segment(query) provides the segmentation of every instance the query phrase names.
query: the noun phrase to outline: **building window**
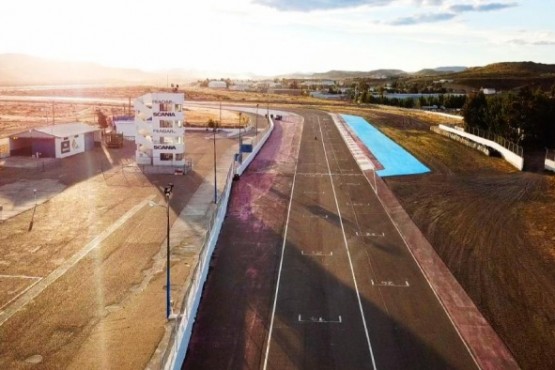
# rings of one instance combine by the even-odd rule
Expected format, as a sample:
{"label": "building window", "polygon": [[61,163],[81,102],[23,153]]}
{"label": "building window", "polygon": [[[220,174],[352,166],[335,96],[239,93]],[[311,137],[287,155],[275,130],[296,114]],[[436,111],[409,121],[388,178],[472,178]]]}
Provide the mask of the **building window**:
{"label": "building window", "polygon": [[166,112],[168,111],[172,111],[172,104],[164,103],[160,103],[159,111],[162,111]]}
{"label": "building window", "polygon": [[160,137],[159,140],[160,144],[173,144],[174,142],[173,137]]}
{"label": "building window", "polygon": [[184,156],[184,154],[182,153],[178,153],[176,154],[175,155],[175,159],[176,161],[180,161],[183,160]]}
{"label": "building window", "polygon": [[173,121],[165,120],[160,120],[159,123],[160,128],[173,128]]}
{"label": "building window", "polygon": [[171,161],[173,158],[173,154],[171,153],[160,153],[160,160],[163,161]]}

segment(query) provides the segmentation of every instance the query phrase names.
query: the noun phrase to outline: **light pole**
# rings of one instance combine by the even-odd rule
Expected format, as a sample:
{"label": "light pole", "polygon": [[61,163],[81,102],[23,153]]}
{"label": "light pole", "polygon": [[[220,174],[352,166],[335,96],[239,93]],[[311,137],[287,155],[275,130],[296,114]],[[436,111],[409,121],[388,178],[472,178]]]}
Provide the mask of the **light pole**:
{"label": "light pole", "polygon": [[170,197],[173,191],[173,183],[169,183],[164,189],[164,194],[166,199],[167,221],[167,257],[166,290],[166,318],[170,320],[171,311],[172,311],[171,307],[171,303],[170,268],[170,224],[169,211]]}
{"label": "light pole", "polygon": [[256,119],[255,128],[256,126],[255,135],[255,142],[256,142],[258,134],[258,112],[259,104],[257,104],[256,107],[256,112],[255,121]]}
{"label": "light pole", "polygon": [[[171,295],[170,265],[170,224],[169,211],[170,197],[172,194],[174,185],[170,182],[164,189],[164,194],[166,201],[167,226],[166,229],[166,239],[167,243],[166,248],[167,255],[166,268],[166,317],[168,320],[172,318]],[[153,201],[150,201],[148,205],[152,207],[155,206],[163,207],[163,205],[154,203]]]}
{"label": "light pole", "polygon": [[242,161],[242,147],[241,149],[242,143],[242,132],[241,128],[242,120],[242,112],[240,112],[238,113],[239,121],[239,160],[240,158],[239,163],[243,162]]}
{"label": "light pole", "polygon": [[[217,201],[217,164],[216,157],[217,159],[216,152],[216,133],[218,125],[216,122],[213,128],[213,138],[214,158],[214,202],[216,205]],[[219,101],[220,109],[219,113],[220,117],[219,118],[221,124],[221,113],[222,115],[221,108],[222,110],[221,104],[221,100]]]}

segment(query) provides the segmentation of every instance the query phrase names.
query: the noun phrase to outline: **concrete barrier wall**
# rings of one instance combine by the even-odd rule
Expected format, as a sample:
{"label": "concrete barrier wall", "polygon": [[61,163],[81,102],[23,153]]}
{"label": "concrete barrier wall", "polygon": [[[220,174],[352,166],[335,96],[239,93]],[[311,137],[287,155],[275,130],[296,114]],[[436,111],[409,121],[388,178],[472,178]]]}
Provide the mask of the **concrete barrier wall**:
{"label": "concrete barrier wall", "polygon": [[230,166],[224,191],[218,204],[217,212],[209,229],[207,239],[202,249],[197,266],[192,278],[188,292],[185,297],[183,307],[176,324],[176,329],[174,333],[173,338],[170,342],[163,368],[175,370],[181,369],[192,333],[192,329],[196,318],[204,284],[205,284],[208,273],[210,261],[226,214],[234,173],[233,166]]}
{"label": "concrete barrier wall", "polygon": [[253,160],[259,151],[266,142],[271,134],[274,128],[274,123],[272,118],[269,118],[269,128],[265,132],[258,142],[257,142],[253,148],[253,152],[246,158],[240,166],[236,167],[235,173],[239,176],[243,173]]}
{"label": "concrete barrier wall", "polygon": [[459,142],[471,148],[479,151],[483,153],[488,156],[492,155],[491,154],[491,149],[484,145],[471,140],[467,138],[441,129],[437,126],[431,126],[430,129],[431,131]]}
{"label": "concrete barrier wall", "polygon": [[499,152],[506,161],[513,165],[516,169],[523,170],[524,158],[510,151],[496,142],[482,138],[478,136],[443,125],[439,125],[440,129],[466,138],[471,140],[475,142],[486,146],[495,150]]}
{"label": "concrete barrier wall", "polygon": [[436,112],[426,111],[428,114],[445,117],[462,121],[464,120],[464,117],[457,115],[450,114],[446,113]]}
{"label": "concrete barrier wall", "polygon": [[208,228],[207,237],[191,280],[190,287],[184,299],[181,311],[177,320],[176,326],[165,355],[163,368],[167,370],[176,370],[181,369],[192,333],[192,329],[196,318],[204,285],[206,281],[208,273],[210,261],[226,214],[234,175],[236,174],[241,175],[260,150],[267,140],[274,128],[274,122],[270,118],[270,126],[263,135],[254,147],[253,151],[241,165],[239,168],[235,168],[234,164],[230,167],[226,181],[224,191],[219,200],[216,213],[211,223]]}

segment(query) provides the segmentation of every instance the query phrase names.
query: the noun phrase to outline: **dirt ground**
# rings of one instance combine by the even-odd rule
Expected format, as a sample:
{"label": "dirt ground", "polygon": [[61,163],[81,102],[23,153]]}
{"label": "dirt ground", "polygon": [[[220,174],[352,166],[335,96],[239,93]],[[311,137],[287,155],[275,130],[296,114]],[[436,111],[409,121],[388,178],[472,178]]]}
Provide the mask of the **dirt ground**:
{"label": "dirt ground", "polygon": [[[28,210],[0,224],[0,369],[28,368],[36,363],[42,368],[83,368],[84,364],[91,368],[142,368],[148,363],[165,332],[165,249],[161,247],[165,239],[166,221],[164,209],[148,206],[149,199],[163,204],[162,187],[171,181],[175,185],[170,207],[170,219],[172,223],[204,180],[212,176],[213,153],[205,149],[208,141],[205,133],[189,133],[187,140],[190,149],[188,155],[193,160],[193,171],[185,176],[161,175],[146,175],[130,170],[129,162],[134,155],[134,143],[125,144],[124,148],[110,151],[114,166],[110,164],[101,148],[64,159],[59,166],[43,170],[0,167],[0,187],[27,182],[42,192],[40,182],[48,179],[65,189],[37,206],[35,214]],[[172,291],[175,295],[182,290],[197,257],[195,253],[177,248],[172,255]],[[23,293],[31,292],[42,284],[44,289],[17,311],[10,311]],[[220,138],[217,145],[222,154],[237,141]],[[73,259],[85,250],[86,246],[93,248],[79,259]],[[29,230],[30,218],[34,218],[33,229]],[[136,341],[123,340],[130,337],[141,337]],[[63,273],[53,278],[57,270]]]}
{"label": "dirt ground", "polygon": [[[519,172],[500,158],[490,158],[461,144],[430,132],[427,118],[400,110],[361,109],[349,113],[361,115],[407,149],[433,170],[431,174],[389,178],[385,179],[404,207],[490,323],[505,342],[523,369],[551,369],[555,367],[555,227],[555,176],[541,172]],[[444,117],[435,119],[445,121]]]}

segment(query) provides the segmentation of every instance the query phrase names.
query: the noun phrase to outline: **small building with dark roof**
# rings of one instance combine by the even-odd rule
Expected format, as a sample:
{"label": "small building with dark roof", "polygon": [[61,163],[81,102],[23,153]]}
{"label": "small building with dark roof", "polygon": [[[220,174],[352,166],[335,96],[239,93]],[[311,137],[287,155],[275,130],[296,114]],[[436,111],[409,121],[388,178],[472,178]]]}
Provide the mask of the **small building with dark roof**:
{"label": "small building with dark roof", "polygon": [[101,129],[84,123],[76,122],[78,123],[67,123],[31,129],[20,133],[11,135],[9,139],[10,153],[11,156],[32,156],[56,158],[63,158],[93,149],[95,145],[95,141],[100,141]]}

